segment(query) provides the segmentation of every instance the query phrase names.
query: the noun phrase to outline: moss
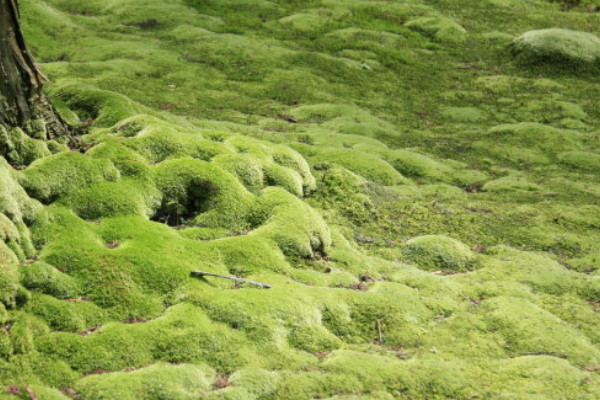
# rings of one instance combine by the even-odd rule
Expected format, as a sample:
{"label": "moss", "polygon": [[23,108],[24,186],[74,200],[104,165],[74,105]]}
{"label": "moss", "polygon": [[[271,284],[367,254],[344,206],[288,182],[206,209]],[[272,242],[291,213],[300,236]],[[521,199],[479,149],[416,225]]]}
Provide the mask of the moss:
{"label": "moss", "polygon": [[[250,367],[239,370],[230,376],[230,380],[234,385],[227,390],[234,391],[239,390],[240,394],[238,397],[241,399],[248,399],[254,397],[258,398],[270,395],[276,389],[279,379],[279,373],[272,371],[268,371],[263,369]],[[214,393],[216,398],[219,398],[218,393]],[[224,398],[230,398],[225,395]],[[237,397],[231,396],[235,399]]]}
{"label": "moss", "polygon": [[395,168],[403,174],[409,177],[422,178],[426,178],[434,180],[444,180],[450,177],[453,172],[452,168],[429,157],[414,151],[408,150],[396,150],[390,154],[391,161],[390,162]]}
{"label": "moss", "polygon": [[595,153],[584,151],[572,151],[559,154],[559,159],[561,163],[565,164],[575,169],[588,172],[595,172],[600,170],[600,155]]}
{"label": "moss", "polygon": [[330,19],[326,16],[315,13],[298,13],[283,18],[278,21],[285,26],[289,26],[295,30],[303,32],[308,32],[318,30],[323,27],[330,23]]}
{"label": "moss", "polygon": [[265,173],[259,160],[250,155],[240,154],[232,155],[228,154],[215,157],[213,162],[237,177],[248,189],[261,189],[265,183]]}
{"label": "moss", "polygon": [[265,166],[264,170],[266,183],[271,186],[279,186],[285,189],[289,192],[297,196],[303,196],[303,189],[302,178],[298,173],[294,171],[276,164],[275,164]]}
{"label": "moss", "polygon": [[122,215],[136,215],[148,217],[153,215],[159,204],[159,193],[150,183],[137,181],[128,179],[122,179],[116,182],[101,182],[90,185],[82,189],[75,190],[71,193],[60,200],[60,204],[70,207],[77,215],[84,219],[91,220],[96,220],[101,218]]}
{"label": "moss", "polygon": [[231,175],[215,166],[200,160],[182,159],[162,162],[155,167],[154,174],[157,187],[162,194],[162,199],[159,214],[177,225],[185,221],[196,225],[216,228],[221,227],[235,229],[243,229],[247,228],[244,217],[252,200],[251,194]]}
{"label": "moss", "polygon": [[349,377],[339,373],[308,372],[303,374],[295,375],[289,375],[283,378],[274,394],[274,398],[284,398],[292,400],[297,400],[309,398],[313,396],[324,398],[334,395],[350,395],[362,392],[362,384],[356,377]]}
{"label": "moss", "polygon": [[309,258],[327,254],[331,246],[331,238],[328,226],[316,210],[292,196],[275,188],[271,188],[262,195],[260,208],[262,212],[270,214],[265,224],[254,232],[259,235],[264,235],[275,241],[286,255]]}
{"label": "moss", "polygon": [[[30,199],[19,183],[20,175],[13,172],[5,160],[0,159],[0,236],[11,251],[22,257],[32,255],[34,251],[29,232],[26,224],[33,222],[37,214],[40,210],[41,206],[37,201]],[[7,247],[2,242],[3,251],[7,252],[7,260],[11,257],[7,251]]]}
{"label": "moss", "polygon": [[480,122],[486,119],[485,114],[480,110],[474,107],[448,107],[443,110],[441,115],[445,118],[452,121],[466,123],[473,123]]}
{"label": "moss", "polygon": [[168,122],[146,115],[139,115],[122,122],[113,128],[122,135],[135,136],[124,143],[135,150],[145,158],[151,162],[157,163],[166,159],[188,156],[207,161],[218,154],[229,153],[222,143],[205,138],[199,132],[185,129],[176,129]]}
{"label": "moss", "polygon": [[564,396],[570,396],[576,392],[584,398],[588,396],[595,396],[596,390],[593,384],[588,386],[584,382],[593,379],[585,372],[573,366],[567,361],[555,357],[543,356],[526,356],[504,361],[496,368],[501,378],[491,387],[490,391],[501,389],[506,395],[516,399],[525,396],[532,398],[546,397],[548,388],[552,387],[552,397],[557,399]]}
{"label": "moss", "polygon": [[98,160],[88,157],[76,152],[67,152],[47,157],[33,164],[25,171],[23,185],[31,196],[47,204],[77,189],[90,184],[105,181],[113,181],[118,179],[120,173],[109,160]]}
{"label": "moss", "polygon": [[466,245],[452,238],[440,235],[428,235],[414,238],[406,242],[404,253],[406,259],[414,262],[425,269],[431,270],[436,269],[446,270],[463,271],[471,269],[475,260],[474,255]]}
{"label": "moss", "polygon": [[84,332],[88,329],[101,324],[106,317],[106,313],[94,304],[88,301],[82,301],[76,302],[61,300],[45,295],[34,295],[26,310],[43,321],[54,330],[73,332]]}
{"label": "moss", "polygon": [[456,22],[442,16],[432,16],[430,17],[424,17],[409,21],[404,25],[412,29],[421,32],[437,41],[449,43],[459,43],[466,40],[466,30]]}
{"label": "moss", "polygon": [[142,156],[118,141],[105,141],[89,150],[86,154],[87,155],[93,158],[110,160],[120,172],[121,176],[137,176],[144,175],[148,170],[147,162]]}
{"label": "moss", "polygon": [[107,90],[103,90],[90,86],[68,82],[55,89],[55,95],[69,107],[75,111],[81,121],[91,120],[97,126],[107,127],[111,126],[120,121],[138,113],[137,108],[133,101],[122,95]]}
{"label": "moss", "polygon": [[308,194],[315,190],[316,184],[315,179],[312,174],[307,161],[298,153],[292,149],[286,146],[279,145],[277,146],[272,146],[272,155],[273,159],[277,164],[290,169],[296,172],[301,176],[302,182],[302,189],[301,194]]}
{"label": "moss", "polygon": [[2,258],[0,273],[0,303],[4,303],[4,306],[13,307],[16,305],[16,299],[19,285],[18,272],[15,264],[16,260],[16,256],[6,248],[3,255],[2,244],[4,243],[0,242],[0,255]]}
{"label": "moss", "polygon": [[581,68],[582,64],[594,66],[600,59],[600,39],[596,36],[590,33],[563,29],[553,28],[529,31],[515,39],[512,43],[512,50],[521,62],[532,63],[542,62],[552,64],[564,64],[565,67],[576,68]]}
{"label": "moss", "polygon": [[167,398],[175,400],[197,399],[199,393],[205,393],[209,391],[214,373],[210,368],[188,364],[174,365],[160,363],[130,372],[117,372],[100,375],[92,375],[78,382],[75,389],[87,399],[94,400],[113,398],[117,397],[121,399],[144,399],[150,400]]}
{"label": "moss", "polygon": [[42,158],[51,154],[47,146],[43,140],[45,136],[40,139],[33,138],[24,133],[21,129],[17,128],[8,130],[4,127],[0,127],[0,143],[2,143],[2,148],[0,149],[0,153],[16,165],[28,165],[37,159]]}
{"label": "moss", "polygon": [[311,161],[315,163],[331,163],[342,166],[364,178],[382,185],[387,185],[406,184],[410,182],[389,164],[384,160],[374,155],[364,152],[351,149],[318,149],[316,155],[310,157]]}
{"label": "moss", "polygon": [[520,177],[510,176],[505,177],[490,181],[485,183],[482,188],[483,191],[492,192],[502,192],[518,190],[527,191],[540,191],[542,188],[538,185]]}
{"label": "moss", "polygon": [[497,126],[489,130],[487,134],[489,138],[501,143],[515,146],[515,148],[535,149],[549,154],[553,154],[561,149],[576,149],[580,147],[577,139],[582,136],[580,132],[560,129],[537,123],[520,123],[516,124],[506,124]]}
{"label": "moss", "polygon": [[21,277],[21,282],[28,290],[33,290],[59,298],[65,299],[76,298],[82,291],[77,281],[72,277],[60,271],[54,267],[46,263],[39,261],[31,265],[22,267],[19,270]]}
{"label": "moss", "polygon": [[214,323],[199,309],[190,305],[182,304],[170,308],[164,315],[157,319],[141,324],[125,324],[113,323],[103,326],[101,330],[86,336],[77,335],[72,333],[56,333],[39,338],[36,342],[38,350],[46,354],[55,354],[66,360],[71,367],[80,372],[92,372],[98,369],[115,371],[130,367],[141,367],[152,361],[161,361],[180,364],[187,363],[201,364],[206,363],[220,371],[229,372],[252,361],[256,363],[260,358],[252,349],[247,340],[240,334],[226,329],[220,324]]}
{"label": "moss", "polygon": [[333,350],[339,348],[342,342],[335,336],[323,328],[317,328],[313,326],[298,326],[293,328],[288,338],[292,346],[296,347],[308,352],[315,354],[319,352],[324,352]]}
{"label": "moss", "polygon": [[554,260],[542,254],[521,251],[505,246],[498,246],[488,249],[487,253],[493,256],[492,258],[480,259],[483,268],[478,271],[478,277],[488,277],[494,280],[505,281],[507,277],[526,285],[536,292],[558,295],[569,293],[577,294],[586,299],[594,296],[599,282],[587,279],[584,275],[570,271]]}

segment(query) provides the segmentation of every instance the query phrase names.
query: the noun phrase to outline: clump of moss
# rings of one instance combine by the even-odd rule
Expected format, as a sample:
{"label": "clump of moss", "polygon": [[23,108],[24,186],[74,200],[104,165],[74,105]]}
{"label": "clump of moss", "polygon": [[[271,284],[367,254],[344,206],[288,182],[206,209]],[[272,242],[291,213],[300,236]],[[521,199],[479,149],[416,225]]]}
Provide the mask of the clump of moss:
{"label": "clump of moss", "polygon": [[511,49],[519,61],[530,64],[534,64],[542,62],[548,64],[561,65],[567,68],[579,69],[588,66],[596,68],[600,62],[600,38],[593,34],[586,32],[582,32],[565,29],[552,28],[530,31],[516,38],[511,45]]}
{"label": "clump of moss", "polygon": [[301,325],[293,328],[288,338],[292,346],[296,347],[313,354],[320,352],[330,351],[339,348],[342,344],[341,340],[325,329],[320,327]]}
{"label": "clump of moss", "polygon": [[93,158],[110,160],[119,171],[122,176],[143,176],[149,169],[146,159],[138,153],[126,146],[121,142],[114,140],[106,140],[86,152],[86,155]]}
{"label": "clump of moss", "polygon": [[90,184],[105,181],[113,181],[118,179],[120,175],[118,171],[110,161],[103,159],[94,159],[76,152],[66,152],[47,157],[32,164],[24,173],[23,186],[31,196],[45,203],[50,203],[74,190]]}
{"label": "clump of moss", "polygon": [[391,165],[403,174],[412,178],[426,178],[430,180],[437,180],[444,181],[451,178],[454,172],[452,168],[440,162],[420,153],[406,149],[402,149],[398,150],[394,150],[389,156]]}
{"label": "clump of moss", "polygon": [[93,123],[98,126],[107,127],[114,125],[118,122],[138,113],[138,109],[133,101],[126,97],[115,92],[100,89],[79,83],[66,82],[55,89],[55,93],[58,98],[78,114],[80,121],[88,121]]}
{"label": "clump of moss", "polygon": [[474,265],[475,257],[472,251],[464,244],[452,238],[441,235],[427,235],[414,238],[406,242],[404,251],[404,255],[406,259],[415,263],[425,269],[430,270],[444,270],[463,271],[470,270]]}
{"label": "clump of moss", "polygon": [[14,307],[16,304],[16,299],[19,288],[19,280],[17,267],[15,263],[16,257],[13,255],[11,260],[10,254],[4,254],[1,246],[4,243],[0,242],[0,257],[2,257],[2,261],[0,263],[0,303],[8,307]]}
{"label": "clump of moss", "polygon": [[542,188],[538,185],[527,180],[521,177],[515,176],[508,176],[502,178],[496,179],[485,183],[481,189],[482,191],[493,192],[502,192],[515,190],[530,191],[540,191]]}
{"label": "clump of moss", "polygon": [[[92,331],[106,319],[106,312],[92,302],[86,301],[80,301],[76,302],[61,300],[55,298],[51,296],[40,294],[35,294],[27,306],[27,311],[41,319],[50,327],[54,330],[81,333],[85,335]],[[85,331],[90,328],[89,332]]]}
{"label": "clump of moss", "polygon": [[468,123],[473,123],[480,122],[486,119],[486,115],[479,109],[474,107],[446,107],[442,112],[442,116],[446,119],[457,122]]}
{"label": "clump of moss", "polygon": [[211,390],[211,386],[214,376],[214,371],[205,366],[186,364],[173,365],[164,363],[158,363],[141,369],[130,371],[117,372],[101,375],[91,375],[79,381],[76,386],[76,391],[87,399],[94,400],[107,399],[106,394],[110,392],[110,397],[117,397],[124,400],[154,400],[159,399],[190,400],[197,399],[200,392],[205,394]]}
{"label": "clump of moss", "polygon": [[7,262],[12,259],[17,259],[21,260],[35,253],[27,224],[31,224],[35,219],[38,213],[41,209],[41,205],[37,201],[30,198],[19,183],[19,179],[23,176],[13,170],[4,159],[0,159],[0,250],[3,254],[3,259]]}
{"label": "clump of moss", "polygon": [[405,25],[409,28],[420,32],[439,42],[452,43],[460,43],[465,41],[467,33],[463,27],[451,19],[441,16],[426,16],[406,22]]}
{"label": "clump of moss", "polygon": [[37,138],[33,138],[27,135],[19,128],[15,128],[7,130],[4,126],[0,126],[0,154],[16,165],[28,165],[37,159],[42,158],[51,154],[50,150],[44,141],[45,137]]}
{"label": "clump of moss", "polygon": [[322,149],[303,148],[299,151],[304,151],[308,154],[311,161],[315,163],[332,163],[343,167],[366,179],[382,185],[394,185],[411,183],[408,179],[403,176],[386,161],[378,156],[357,150],[328,148]]}
{"label": "clump of moss", "polygon": [[559,161],[575,169],[588,172],[595,172],[600,171],[600,154],[584,151],[572,151],[559,154]]}
{"label": "clump of moss", "polygon": [[91,220],[96,220],[101,218],[122,215],[137,215],[147,217],[152,216],[159,204],[159,193],[150,183],[131,179],[122,179],[116,182],[99,182],[74,191],[60,200],[60,203],[71,208],[77,215],[84,219]]}
{"label": "clump of moss", "polygon": [[248,211],[253,196],[232,175],[217,167],[204,161],[188,159],[180,159],[162,162],[155,167],[154,172],[156,184],[162,196],[158,219],[163,219],[173,225],[179,225],[184,222],[207,227],[224,227],[234,229],[246,229],[248,225],[245,221],[245,215]]}
{"label": "clump of moss", "polygon": [[[267,238],[277,244],[280,249],[289,257],[311,258],[326,255],[331,246],[331,238],[328,226],[316,210],[289,193],[279,188],[272,187],[265,190],[249,216],[249,220],[256,229],[250,233],[255,238]],[[240,245],[248,245],[248,241],[244,241]],[[233,244],[230,240],[229,244]]]}

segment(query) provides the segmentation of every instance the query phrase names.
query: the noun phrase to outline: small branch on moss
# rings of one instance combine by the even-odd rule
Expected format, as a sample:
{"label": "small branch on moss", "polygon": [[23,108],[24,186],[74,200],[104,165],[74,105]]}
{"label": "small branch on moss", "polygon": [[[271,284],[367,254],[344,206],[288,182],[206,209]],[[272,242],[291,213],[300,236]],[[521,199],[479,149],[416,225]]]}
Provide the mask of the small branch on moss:
{"label": "small branch on moss", "polygon": [[272,288],[272,286],[268,284],[248,280],[241,278],[233,277],[212,273],[200,271],[192,271],[191,274],[193,276],[202,278],[206,276],[210,276],[230,280],[241,283],[251,284],[259,287],[267,289]]}
{"label": "small branch on moss", "polygon": [[382,329],[381,321],[379,319],[375,321],[377,322],[376,323],[379,336],[379,345],[383,345],[385,344],[385,340],[384,335]]}

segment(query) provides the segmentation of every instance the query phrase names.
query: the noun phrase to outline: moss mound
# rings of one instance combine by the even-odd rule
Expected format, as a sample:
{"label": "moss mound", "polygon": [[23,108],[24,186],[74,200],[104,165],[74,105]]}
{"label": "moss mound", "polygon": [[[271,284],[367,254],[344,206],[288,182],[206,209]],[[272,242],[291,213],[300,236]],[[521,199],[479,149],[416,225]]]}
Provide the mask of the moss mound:
{"label": "moss mound", "polygon": [[529,31],[518,37],[512,43],[512,50],[520,61],[532,64],[541,62],[560,65],[563,64],[566,68],[590,66],[597,67],[600,62],[600,38],[591,33],[555,28],[550,29],[545,29]]}
{"label": "moss mound", "polygon": [[464,271],[470,269],[474,261],[474,255],[466,245],[452,238],[440,235],[428,235],[414,238],[406,242],[404,254],[407,259],[417,264],[425,269],[436,269],[460,271]]}
{"label": "moss mound", "polygon": [[424,17],[409,21],[404,25],[412,29],[421,32],[437,41],[451,43],[459,43],[466,40],[466,30],[456,22],[448,18],[441,16],[434,16],[430,17]]}

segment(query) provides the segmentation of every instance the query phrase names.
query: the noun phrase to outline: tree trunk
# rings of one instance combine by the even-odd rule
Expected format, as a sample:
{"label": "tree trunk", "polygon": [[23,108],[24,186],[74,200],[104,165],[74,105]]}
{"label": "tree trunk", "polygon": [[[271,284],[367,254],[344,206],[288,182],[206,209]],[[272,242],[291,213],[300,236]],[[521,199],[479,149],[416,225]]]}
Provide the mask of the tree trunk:
{"label": "tree trunk", "polygon": [[69,135],[70,129],[68,125],[56,111],[42,90],[43,82],[47,80],[35,64],[26,46],[20,26],[17,0],[0,0],[0,125],[22,128],[26,133],[39,138],[53,139],[60,136]]}

